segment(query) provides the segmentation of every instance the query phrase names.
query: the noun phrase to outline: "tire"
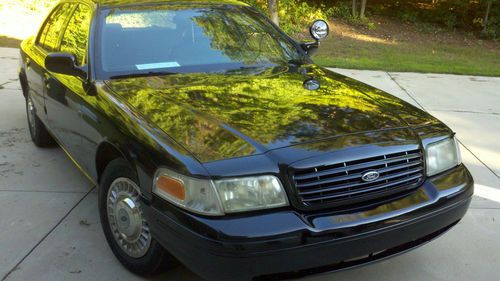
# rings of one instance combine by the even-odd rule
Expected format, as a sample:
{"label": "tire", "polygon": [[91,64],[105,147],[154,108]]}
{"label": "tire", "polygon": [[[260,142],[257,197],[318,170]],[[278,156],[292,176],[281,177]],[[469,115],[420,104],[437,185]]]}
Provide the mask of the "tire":
{"label": "tire", "polygon": [[54,144],[54,141],[50,134],[42,122],[37,115],[31,96],[27,90],[26,99],[26,110],[28,122],[28,126],[31,138],[34,144],[39,147],[46,147]]}
{"label": "tire", "polygon": [[[151,275],[174,267],[177,263],[175,259],[152,237],[147,223],[142,215],[141,203],[139,197],[140,190],[138,186],[138,182],[130,165],[124,159],[117,159],[110,162],[103,173],[99,187],[98,198],[100,218],[103,231],[109,246],[116,257],[127,269],[136,274],[143,275]],[[141,233],[137,242],[131,243],[122,238],[123,233],[131,234],[130,237],[135,238],[137,232]],[[124,244],[132,247],[137,245],[137,251],[132,253],[123,249]],[[140,219],[143,223],[137,223],[137,218],[133,215],[139,213],[141,214]],[[137,190],[137,193],[130,191],[131,187]],[[150,242],[145,242],[147,234]],[[115,193],[109,192],[112,187]],[[126,224],[128,227],[119,228]],[[134,208],[130,208],[130,204],[134,205]],[[149,245],[141,248],[144,244]],[[128,200],[126,199],[131,199],[133,203]],[[137,229],[133,232],[131,229]],[[130,202],[126,204],[123,202]]]}

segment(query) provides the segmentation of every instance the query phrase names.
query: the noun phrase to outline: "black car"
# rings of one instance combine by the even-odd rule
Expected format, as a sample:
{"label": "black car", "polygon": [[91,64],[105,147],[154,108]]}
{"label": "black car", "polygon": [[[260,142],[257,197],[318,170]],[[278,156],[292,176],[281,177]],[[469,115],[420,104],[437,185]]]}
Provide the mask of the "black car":
{"label": "black car", "polygon": [[47,17],[36,36],[22,42],[19,75],[25,99],[31,136],[36,145],[44,146],[56,141],[84,173],[99,186],[99,211],[104,233],[113,253],[132,272],[147,274],[172,267],[178,261],[207,280],[273,280],[342,269],[376,261],[405,252],[429,241],[450,229],[465,215],[473,193],[473,179],[461,160],[454,133],[437,119],[407,103],[379,90],[315,65],[310,58],[328,32],[326,21],[316,21],[311,28],[312,42],[297,43],[257,11],[245,4],[231,0],[195,1],[68,0],[60,2]]}

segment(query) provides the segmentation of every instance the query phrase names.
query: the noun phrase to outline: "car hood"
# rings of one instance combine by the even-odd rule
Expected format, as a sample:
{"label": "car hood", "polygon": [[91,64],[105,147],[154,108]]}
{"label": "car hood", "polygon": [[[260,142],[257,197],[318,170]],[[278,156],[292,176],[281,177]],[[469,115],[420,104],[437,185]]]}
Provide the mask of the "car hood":
{"label": "car hood", "polygon": [[[105,81],[119,99],[129,105],[137,113],[163,131],[193,154],[200,162],[206,162],[261,153],[274,149],[343,135],[394,128],[404,128],[432,123],[436,121],[432,116],[391,95],[354,80],[314,65],[300,67],[284,66],[268,68],[243,69],[229,73],[198,73],[116,79]],[[311,90],[306,86],[311,79],[319,84],[319,89]]]}

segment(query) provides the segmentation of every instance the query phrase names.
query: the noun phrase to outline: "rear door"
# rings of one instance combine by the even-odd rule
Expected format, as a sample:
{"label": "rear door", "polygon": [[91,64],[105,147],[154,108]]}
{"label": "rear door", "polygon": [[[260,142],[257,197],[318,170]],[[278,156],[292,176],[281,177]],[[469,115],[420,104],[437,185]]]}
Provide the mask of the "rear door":
{"label": "rear door", "polygon": [[47,118],[45,104],[45,97],[48,75],[45,69],[44,61],[47,54],[57,50],[62,30],[69,15],[72,10],[74,5],[69,3],[64,3],[57,6],[46,19],[36,38],[35,43],[26,57],[24,57],[26,66],[26,73],[29,83],[30,93],[39,117],[46,125],[51,130],[50,126],[47,123]]}

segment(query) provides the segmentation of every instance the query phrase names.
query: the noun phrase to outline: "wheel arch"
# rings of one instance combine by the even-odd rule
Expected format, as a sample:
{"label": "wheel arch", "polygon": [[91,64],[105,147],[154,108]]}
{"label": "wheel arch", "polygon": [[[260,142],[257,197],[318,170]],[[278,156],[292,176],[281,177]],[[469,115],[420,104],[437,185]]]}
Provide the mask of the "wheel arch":
{"label": "wheel arch", "polygon": [[103,140],[98,146],[95,156],[95,161],[96,179],[97,183],[100,183],[103,173],[105,169],[109,164],[112,161],[119,158],[123,159],[129,163],[133,171],[137,173],[134,165],[122,150],[118,146],[107,140]]}
{"label": "wheel arch", "polygon": [[27,77],[23,69],[20,73],[19,71],[19,80],[21,85],[23,97],[27,98],[28,84]]}

